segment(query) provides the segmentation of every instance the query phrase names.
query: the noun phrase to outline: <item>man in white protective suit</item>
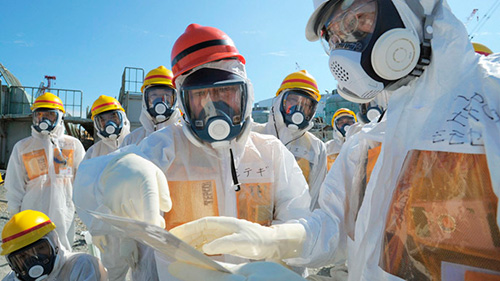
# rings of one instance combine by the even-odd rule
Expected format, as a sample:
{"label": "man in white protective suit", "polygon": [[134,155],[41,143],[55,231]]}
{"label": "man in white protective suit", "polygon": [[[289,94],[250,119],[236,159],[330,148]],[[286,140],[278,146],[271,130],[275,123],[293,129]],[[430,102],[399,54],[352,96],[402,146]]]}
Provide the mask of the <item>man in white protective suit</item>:
{"label": "man in white protective suit", "polygon": [[[500,174],[494,172],[500,164],[500,135],[499,56],[494,54],[487,57],[475,55],[463,24],[454,16],[445,1],[429,0],[402,0],[346,1],[315,1],[315,10],[305,31],[308,40],[324,39],[329,49],[330,67],[343,96],[359,103],[364,103],[384,92],[389,96],[386,118],[377,123],[370,123],[371,129],[352,136],[352,142],[359,141],[363,132],[366,139],[380,140],[382,145],[355,219],[346,218],[357,209],[348,207],[349,190],[338,189],[333,172],[351,155],[344,150],[353,148],[349,141],[345,144],[325,181],[319,201],[321,209],[315,210],[312,216],[301,220],[304,242],[294,245],[301,254],[286,261],[294,265],[322,265],[330,262],[341,249],[342,237],[348,236],[348,256],[349,280],[479,280],[497,278],[500,273],[499,218],[497,202],[500,191]],[[202,222],[204,227],[197,221],[180,227],[174,231],[181,238],[194,241],[206,238],[204,229],[219,229],[218,233],[213,232],[202,248],[206,254],[230,253],[249,257],[248,248],[240,245],[250,244],[253,257],[264,258],[268,247],[278,247],[288,239],[279,240],[273,237],[273,230],[240,220],[221,221],[217,218],[205,218]],[[197,235],[191,236],[195,227]],[[350,73],[347,78],[341,73]],[[360,160],[356,156],[353,163]]]}
{"label": "man in white protective suit", "polygon": [[[387,94],[384,90],[372,100],[365,103],[359,103],[359,110],[357,114],[346,108],[342,108],[336,111],[332,117],[333,139],[325,143],[327,150],[327,161],[328,169],[329,171],[339,154],[342,147],[347,139],[359,132],[365,125],[375,121],[377,123],[382,121],[384,115],[387,107]],[[349,115],[353,116],[354,120],[348,120],[351,118],[344,118],[345,115],[349,116]],[[362,160],[358,162],[360,163],[364,161],[366,162],[366,160]],[[360,155],[366,154],[365,150],[365,153],[357,154]]]}
{"label": "man in white protective suit", "polygon": [[[75,182],[75,203],[81,210],[93,210],[148,221],[149,214],[157,220],[151,222],[169,230],[179,225],[207,216],[223,216],[245,219],[260,225],[270,226],[281,234],[296,233],[288,228],[296,228],[297,224],[279,224],[291,220],[296,222],[301,218],[309,215],[310,197],[306,181],[294,157],[277,138],[250,131],[252,126],[251,109],[253,102],[253,88],[246,74],[243,56],[239,53],[231,39],[218,28],[190,24],[177,40],[172,50],[173,80],[178,90],[181,108],[185,115],[181,126],[169,126],[150,135],[137,146],[128,146],[111,155],[91,159],[82,163]],[[156,271],[149,270],[142,280],[177,280],[167,272],[168,258],[157,254],[157,270],[159,276],[155,276]],[[172,210],[161,206],[151,207],[142,200],[153,198],[147,190],[156,190],[161,198],[171,200]],[[271,249],[270,259],[295,256],[294,249],[285,246],[279,249]],[[105,231],[108,227],[82,213],[82,220],[87,220],[86,224],[97,230]],[[214,258],[233,263],[246,261],[240,258],[224,256]],[[149,165],[161,170],[161,174],[151,174]],[[164,213],[164,219],[157,221],[161,209]],[[142,271],[140,259],[137,268]],[[141,212],[141,205],[148,208]]]}
{"label": "man in white protective suit", "polygon": [[85,253],[71,253],[67,251],[62,247],[57,233],[55,225],[44,213],[32,210],[25,210],[16,214],[7,222],[2,230],[2,250],[1,254],[5,257],[12,271],[3,277],[2,281],[40,281],[42,280],[53,281],[63,280],[68,281],[103,281],[108,280],[106,270],[97,258]]}
{"label": "man in white protective suit", "polygon": [[308,183],[311,197],[311,210],[319,207],[317,203],[320,187],[327,173],[326,162],[326,150],[325,143],[308,131],[313,127],[314,123],[312,120],[316,112],[317,105],[321,97],[316,81],[313,76],[305,70],[301,70],[287,75],[281,84],[274,99],[266,125],[255,123],[253,130],[260,133],[276,136],[291,151],[300,167]]}
{"label": "man in white protective suit", "polygon": [[8,163],[5,184],[8,209],[11,216],[21,211],[29,209],[40,211],[50,216],[56,226],[61,244],[67,251],[71,251],[75,233],[74,224],[75,207],[72,201],[74,175],[85,154],[84,148],[78,139],[64,134],[64,126],[63,117],[65,110],[61,99],[52,93],[47,92],[35,99],[31,108],[33,112],[31,135],[15,144]]}
{"label": "man in white protective suit", "polygon": [[87,151],[84,160],[108,154],[118,149],[126,136],[130,133],[130,123],[121,104],[117,100],[112,97],[101,95],[93,104],[91,110],[91,118],[94,124],[94,128],[101,140],[94,144]]}
{"label": "man in white protective suit", "polygon": [[[91,110],[91,118],[94,123],[94,128],[101,139],[87,150],[84,160],[106,155],[118,149],[125,138],[130,132],[130,123],[121,104],[115,99],[109,96],[101,95],[93,104]],[[108,271],[108,278],[112,281],[125,280],[127,273],[129,269],[129,265],[126,260],[121,257],[119,251],[120,238],[110,234],[104,235],[99,235],[99,233],[93,233],[93,228],[89,228],[92,238],[93,244],[99,248],[102,262]]]}
{"label": "man in white protective suit", "polygon": [[172,124],[178,124],[181,114],[177,106],[177,97],[175,87],[172,82],[173,76],[172,71],[162,66],[160,66],[148,72],[144,80],[141,90],[143,94],[141,111],[139,119],[142,126],[136,129],[126,136],[121,146],[126,146],[132,144],[136,145],[145,138],[154,132]]}
{"label": "man in white protective suit", "polygon": [[[325,143],[327,151],[327,166],[328,172],[340,152],[340,150],[345,142],[347,137],[347,131],[351,132],[351,130],[357,132],[361,129],[361,124],[357,123],[357,118],[355,113],[349,109],[345,108],[340,108],[333,114],[331,122],[333,130],[333,138]],[[357,128],[355,130],[353,126]]]}

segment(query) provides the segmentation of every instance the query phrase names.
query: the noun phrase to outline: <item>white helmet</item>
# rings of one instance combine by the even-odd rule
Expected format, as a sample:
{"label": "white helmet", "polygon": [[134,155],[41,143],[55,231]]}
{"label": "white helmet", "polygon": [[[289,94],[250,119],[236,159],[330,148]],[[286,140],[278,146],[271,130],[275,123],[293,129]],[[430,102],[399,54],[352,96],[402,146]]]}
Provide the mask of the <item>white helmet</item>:
{"label": "white helmet", "polygon": [[[313,0],[315,10],[311,16],[306,27],[306,38],[311,41],[315,41],[321,38],[330,57],[329,64],[331,72],[338,82],[338,92],[344,98],[357,103],[367,103],[383,90],[395,88],[405,84],[414,78],[421,75],[425,66],[430,63],[433,16],[424,15],[424,9],[418,0],[363,0]],[[403,15],[397,10],[399,5],[407,5],[419,23],[425,22],[424,28],[416,27],[407,15]]]}

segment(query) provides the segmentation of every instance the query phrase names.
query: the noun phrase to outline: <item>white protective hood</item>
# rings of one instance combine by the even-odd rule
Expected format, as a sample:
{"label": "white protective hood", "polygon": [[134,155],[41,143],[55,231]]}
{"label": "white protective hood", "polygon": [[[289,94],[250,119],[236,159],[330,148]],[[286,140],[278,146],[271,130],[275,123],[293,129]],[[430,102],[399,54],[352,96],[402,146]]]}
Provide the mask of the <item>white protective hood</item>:
{"label": "white protective hood", "polygon": [[[214,142],[210,146],[216,149],[223,148],[227,148],[229,144],[232,147],[239,147],[234,151],[240,151],[242,152],[252,126],[253,120],[251,116],[252,108],[254,100],[254,90],[251,81],[247,78],[245,65],[238,60],[234,59],[226,59],[204,64],[194,68],[188,73],[192,73],[203,68],[208,68],[221,70],[233,73],[241,77],[246,80],[247,88],[246,105],[244,117],[245,123],[239,135],[234,139],[229,142],[226,141]],[[209,144],[202,141],[195,136],[185,118],[183,118],[181,123],[183,124],[183,131],[187,138],[194,144],[199,147]],[[184,81],[188,75],[183,74],[176,78],[175,85],[180,89]],[[179,100],[179,106],[183,112],[187,112],[182,102]],[[235,155],[235,164],[239,164],[237,159],[239,155]],[[180,100],[180,94],[178,98]]]}
{"label": "white protective hood", "polygon": [[139,119],[142,126],[136,129],[126,136],[119,146],[122,147],[132,144],[138,145],[142,140],[154,132],[170,125],[174,124],[178,124],[181,117],[181,112],[177,106],[178,102],[178,97],[175,105],[175,109],[169,119],[164,122],[157,124],[154,123],[152,117],[147,111],[145,101],[143,96],[142,98],[141,107],[141,111]]}
{"label": "white protective hood", "polygon": [[[321,185],[327,173],[327,149],[324,143],[310,132],[308,132],[314,124],[311,120],[309,125],[303,129],[299,130],[289,129],[284,122],[283,116],[280,110],[280,107],[284,94],[280,93],[273,101],[273,105],[270,113],[268,117],[268,122],[264,125],[257,124],[253,126],[253,131],[274,136],[278,138],[294,156],[299,165],[308,183],[311,196],[311,210],[318,207],[317,202],[319,195]],[[305,159],[307,163],[303,162]]]}
{"label": "white protective hood", "polygon": [[[495,55],[480,59],[474,52],[463,25],[452,13],[445,0],[442,6],[438,8],[433,27],[432,54],[431,63],[420,77],[412,81],[407,85],[396,90],[391,94],[387,116],[387,124],[381,152],[366,191],[364,202],[359,212],[355,231],[354,257],[350,258],[350,280],[370,279],[381,280],[401,280],[387,273],[377,266],[380,261],[384,228],[387,214],[400,171],[406,156],[410,150],[421,150],[486,154],[494,193],[500,195],[500,174],[494,172],[500,165],[500,114],[500,98],[498,94],[500,72],[499,57]],[[406,26],[421,35],[421,24],[403,0],[393,0]],[[432,0],[422,0],[426,14],[430,14],[436,1]],[[497,209],[497,226],[500,221],[499,209]]]}
{"label": "white protective hood", "polygon": [[[487,57],[481,57],[475,54],[464,26],[452,13],[447,3],[439,3],[433,26],[432,53],[431,62],[420,77],[413,80],[407,85],[390,92],[389,104],[386,114],[387,121],[377,126],[384,125],[381,151],[370,178],[363,201],[357,217],[355,229],[355,240],[349,250],[349,280],[403,280],[386,272],[380,267],[387,216],[404,161],[409,152],[413,150],[437,151],[470,154],[486,154],[493,191],[498,198],[500,194],[500,174],[496,172],[500,164],[500,97],[497,92],[500,87],[500,56],[494,54]],[[345,205],[345,194],[336,194],[331,191],[320,194],[320,202],[328,202],[327,207],[315,211],[315,215],[305,223],[311,244],[305,245],[303,258],[310,259],[297,264],[318,264],[334,255],[338,239],[337,234],[343,232],[343,210],[338,210],[335,204]],[[406,27],[421,35],[421,23],[403,0],[393,0]],[[430,14],[438,0],[421,0],[426,14]],[[500,209],[496,209],[496,224],[500,224]],[[341,164],[338,157],[331,171]],[[326,194],[335,196],[325,198]]]}
{"label": "white protective hood", "polygon": [[284,95],[285,94],[281,93],[273,99],[273,104],[270,113],[268,117],[268,121],[265,126],[262,130],[255,130],[262,133],[269,134],[276,136],[285,146],[289,143],[301,137],[313,127],[314,123],[311,121],[309,125],[303,129],[297,130],[289,129],[284,122],[283,116],[280,110],[280,108]]}
{"label": "white protective hood", "polygon": [[59,112],[57,119],[57,124],[55,128],[48,134],[44,134],[39,132],[31,125],[31,128],[32,136],[37,139],[48,139],[50,138],[55,139],[59,138],[64,135],[64,128],[63,113]]}
{"label": "white protective hood", "polygon": [[147,136],[156,131],[169,125],[173,124],[177,122],[181,116],[179,109],[176,107],[174,111],[170,117],[167,121],[161,123],[155,124],[151,116],[147,111],[147,109],[145,103],[144,98],[142,98],[142,104],[141,113],[139,119],[141,124],[145,131]]}
{"label": "white protective hood", "polygon": [[102,136],[98,131],[97,134],[101,140],[96,143],[89,148],[86,153],[84,160],[104,155],[108,154],[118,149],[121,145],[126,137],[130,132],[130,122],[127,117],[125,113],[123,113],[122,116],[124,120],[123,125],[122,131],[120,133],[119,137],[115,140]]}

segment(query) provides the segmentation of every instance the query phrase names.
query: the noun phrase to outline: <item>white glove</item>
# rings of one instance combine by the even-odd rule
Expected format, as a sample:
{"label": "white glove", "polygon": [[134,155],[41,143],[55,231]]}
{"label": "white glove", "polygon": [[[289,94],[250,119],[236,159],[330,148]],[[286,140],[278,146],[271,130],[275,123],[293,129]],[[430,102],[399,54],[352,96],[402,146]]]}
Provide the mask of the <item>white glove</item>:
{"label": "white glove", "polygon": [[209,255],[224,254],[228,254],[250,259],[284,259],[298,257],[301,253],[306,236],[305,228],[300,223],[288,223],[267,227],[244,220],[228,217],[207,217],[184,224],[173,229],[170,232],[194,247],[198,249],[202,247],[203,252]]}
{"label": "white glove", "polygon": [[7,203],[7,209],[10,217],[11,217],[20,212],[21,210],[21,206],[12,206],[12,204]]}
{"label": "white glove", "polygon": [[128,238],[122,238],[120,242],[120,258],[124,259],[128,264],[133,271],[137,268],[139,257],[139,252],[138,248],[137,243],[134,239]]}
{"label": "white glove", "polygon": [[105,236],[103,235],[95,235],[97,236],[92,236],[92,244],[96,246],[99,249],[101,253],[103,253],[105,252],[105,248],[107,245],[107,240]]}
{"label": "white glove", "polygon": [[119,216],[143,221],[164,228],[165,223],[160,211],[166,212],[170,211],[172,204],[165,175],[158,167],[151,162],[133,153],[127,154],[119,154],[110,161],[105,168],[100,178],[99,183],[101,187],[103,200],[103,204],[109,208],[111,212]]}
{"label": "white glove", "polygon": [[234,274],[225,273],[203,268],[190,264],[177,261],[169,265],[168,269],[171,274],[180,280],[189,281],[196,281],[200,280],[209,281],[240,281],[249,280],[272,281],[301,281],[306,280],[295,273],[276,263],[270,262],[254,262],[245,264],[233,270]]}

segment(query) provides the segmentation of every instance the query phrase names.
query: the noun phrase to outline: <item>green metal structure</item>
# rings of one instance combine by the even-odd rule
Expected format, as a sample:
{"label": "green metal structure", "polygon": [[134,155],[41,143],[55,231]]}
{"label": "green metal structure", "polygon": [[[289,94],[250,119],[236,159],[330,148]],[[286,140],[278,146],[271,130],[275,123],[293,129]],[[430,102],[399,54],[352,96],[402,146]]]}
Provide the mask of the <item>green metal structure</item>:
{"label": "green metal structure", "polygon": [[135,67],[125,67],[122,76],[122,80],[119,97],[119,101],[124,109],[131,124],[131,131],[141,126],[139,119],[142,106],[142,97],[141,88],[143,83],[144,77],[144,69]]}
{"label": "green metal structure", "polygon": [[48,89],[37,87],[26,87],[21,85],[20,81],[0,63],[0,168],[6,168],[10,155],[14,146],[18,141],[31,135],[31,128],[32,120],[30,108],[38,95],[43,94],[45,90],[58,96],[63,102],[66,112],[64,119],[66,133],[80,139],[86,149],[93,143],[93,140],[87,132],[93,132],[93,126],[92,121],[84,116],[82,108],[83,92],[79,90],[61,89],[52,88]]}
{"label": "green metal structure", "polygon": [[333,90],[333,95],[328,98],[326,102],[324,110],[325,112],[325,123],[331,126],[331,120],[334,114],[337,110],[341,108],[345,108],[349,109],[353,111],[357,114],[359,111],[359,105],[356,103],[351,102],[344,99],[338,94],[336,90]]}

